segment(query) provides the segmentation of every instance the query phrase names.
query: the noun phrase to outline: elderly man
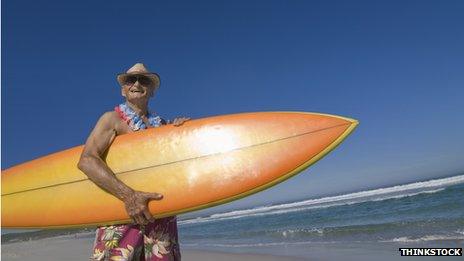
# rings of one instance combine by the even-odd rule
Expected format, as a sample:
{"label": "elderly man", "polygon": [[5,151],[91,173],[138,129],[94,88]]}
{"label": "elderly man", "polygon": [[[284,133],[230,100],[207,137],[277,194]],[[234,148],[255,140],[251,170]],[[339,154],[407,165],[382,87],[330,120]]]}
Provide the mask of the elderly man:
{"label": "elderly man", "polygon": [[[160,80],[158,74],[149,72],[142,63],[137,63],[125,73],[118,75],[117,79],[121,86],[121,92],[126,102],[116,106],[114,111],[103,113],[87,140],[79,162],[78,167],[98,186],[124,202],[126,210],[134,223],[121,225],[102,227],[98,228],[93,249],[92,260],[180,260],[177,230],[177,222],[176,217],[171,217],[154,220],[148,209],[148,201],[153,200],[161,200],[163,196],[157,193],[151,193],[133,190],[117,178],[101,157],[111,144],[115,136],[132,132],[147,128],[156,127],[166,124],[164,120],[148,110],[148,102],[159,86]],[[173,125],[178,126],[190,119],[181,117],[174,120]]]}

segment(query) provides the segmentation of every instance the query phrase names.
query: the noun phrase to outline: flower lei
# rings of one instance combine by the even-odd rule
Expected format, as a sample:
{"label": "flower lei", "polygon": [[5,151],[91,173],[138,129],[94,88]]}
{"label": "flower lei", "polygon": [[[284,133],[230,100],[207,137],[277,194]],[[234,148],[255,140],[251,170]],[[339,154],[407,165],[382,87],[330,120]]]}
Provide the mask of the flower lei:
{"label": "flower lei", "polygon": [[[147,127],[140,116],[137,115],[136,112],[125,103],[123,103],[115,107],[115,111],[117,112],[121,119],[125,121],[133,131],[136,131],[142,129],[146,129]],[[147,116],[149,124],[154,127],[158,127],[162,125],[162,120],[160,117],[148,112]]]}

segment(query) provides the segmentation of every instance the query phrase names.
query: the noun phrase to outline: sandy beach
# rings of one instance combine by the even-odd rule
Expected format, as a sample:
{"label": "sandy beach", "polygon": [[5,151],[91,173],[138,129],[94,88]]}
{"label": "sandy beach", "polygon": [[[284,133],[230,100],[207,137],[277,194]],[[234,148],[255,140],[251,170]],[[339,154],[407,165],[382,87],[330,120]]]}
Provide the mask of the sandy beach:
{"label": "sandy beach", "polygon": [[[369,261],[374,258],[379,261],[404,260],[404,257],[400,256],[398,252],[398,247],[462,247],[462,241],[444,241],[431,244],[415,243],[398,244],[396,243],[363,243],[329,244],[293,245],[277,246],[264,252],[261,248],[250,249],[244,248],[236,249],[231,252],[222,252],[214,250],[203,250],[193,249],[186,247],[181,247],[182,255],[182,260],[187,261],[299,261],[307,260],[328,261],[336,260],[355,261]],[[70,261],[74,261],[89,260],[89,256],[93,241],[88,234],[76,234],[14,242],[3,243],[1,247],[1,260],[8,261],[28,260],[43,261],[65,260]],[[440,257],[440,260],[454,260],[459,259],[459,257]],[[408,257],[408,260],[422,260],[423,257]]]}
{"label": "sandy beach", "polygon": [[[56,237],[2,244],[1,249],[1,260],[5,261],[22,260],[48,261],[59,260],[76,261],[89,260],[89,256],[93,241],[92,239],[79,237],[79,235],[68,235]],[[219,260],[228,261],[278,261],[276,260],[291,261],[305,260],[307,259],[278,256],[255,254],[236,254],[216,252],[192,250],[186,250],[182,249],[182,260],[193,261],[215,261]]]}

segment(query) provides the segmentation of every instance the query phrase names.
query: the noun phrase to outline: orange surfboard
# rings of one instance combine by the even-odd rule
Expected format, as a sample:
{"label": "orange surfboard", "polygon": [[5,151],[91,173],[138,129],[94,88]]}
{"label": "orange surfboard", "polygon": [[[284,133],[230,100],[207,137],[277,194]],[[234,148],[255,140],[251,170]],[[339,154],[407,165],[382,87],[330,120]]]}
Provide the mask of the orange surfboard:
{"label": "orange surfboard", "polygon": [[[161,193],[165,197],[160,201],[151,201],[148,206],[155,217],[165,217],[214,206],[236,200],[270,187],[295,175],[314,163],[333,149],[350,134],[358,122],[352,119],[326,114],[291,112],[257,112],[217,116],[189,121],[178,127],[169,125],[118,136],[109,149],[105,161],[120,180],[136,190]],[[54,228],[117,224],[131,222],[122,202],[95,185],[76,167],[83,147],[79,146],[21,164],[2,171],[1,219],[2,227],[21,228]]]}

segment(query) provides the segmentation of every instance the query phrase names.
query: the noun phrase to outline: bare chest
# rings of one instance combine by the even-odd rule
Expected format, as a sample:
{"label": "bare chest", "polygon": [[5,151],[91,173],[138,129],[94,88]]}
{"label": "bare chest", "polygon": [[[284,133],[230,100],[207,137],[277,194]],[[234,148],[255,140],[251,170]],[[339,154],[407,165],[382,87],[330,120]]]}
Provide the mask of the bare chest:
{"label": "bare chest", "polygon": [[115,126],[116,131],[116,135],[120,135],[130,133],[134,131],[123,121],[121,120],[118,120]]}

